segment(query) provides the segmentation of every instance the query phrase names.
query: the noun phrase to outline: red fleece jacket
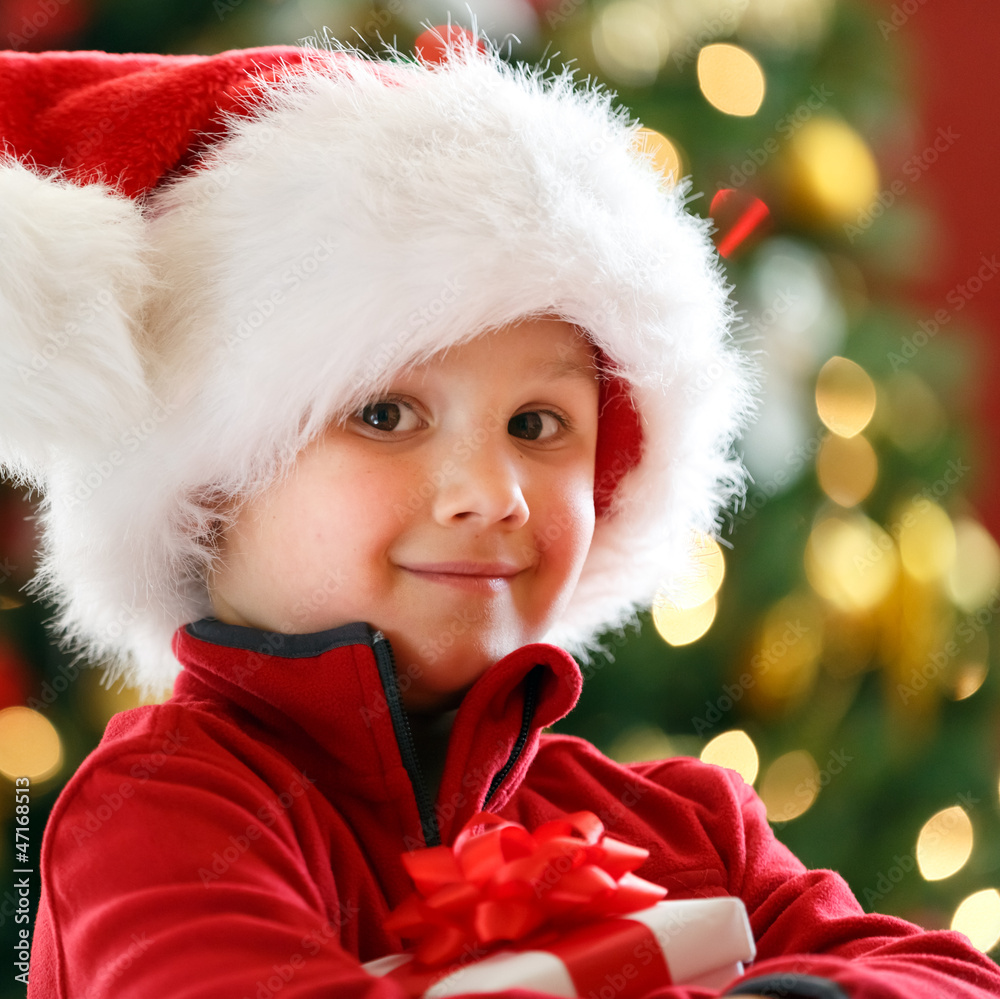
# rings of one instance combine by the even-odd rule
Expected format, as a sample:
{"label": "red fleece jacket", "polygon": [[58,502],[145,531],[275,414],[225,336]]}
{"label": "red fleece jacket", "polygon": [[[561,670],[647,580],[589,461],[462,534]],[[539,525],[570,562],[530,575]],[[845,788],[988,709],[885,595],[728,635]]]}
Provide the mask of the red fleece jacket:
{"label": "red fleece jacket", "polygon": [[[529,827],[583,808],[597,813],[613,836],[649,849],[649,859],[636,873],[667,887],[672,898],[734,894],[746,902],[758,948],[758,961],[731,991],[833,999],[952,999],[1000,996],[1000,969],[955,933],[926,933],[896,918],[864,914],[844,882],[831,871],[807,871],[772,835],[759,800],[735,773],[686,759],[630,766],[617,765],[581,739],[541,732],[572,709],[582,681],[573,658],[551,645],[527,645],[495,664],[466,695],[455,720],[436,807],[418,805],[421,782],[411,759],[387,642],[361,623],[314,635],[273,635],[206,620],[177,631],[174,648],[184,667],[171,701],[122,713],[112,720],[101,743],[69,782],[51,814],[42,849],[43,888],[32,952],[29,999],[314,999],[349,996],[402,999],[398,984],[366,975],[359,963],[402,949],[400,940],[381,926],[387,912],[413,890],[399,856],[438,832],[445,843],[482,806]],[[711,992],[668,985],[649,999],[705,999]],[[542,994],[521,990],[506,996],[527,999]]]}

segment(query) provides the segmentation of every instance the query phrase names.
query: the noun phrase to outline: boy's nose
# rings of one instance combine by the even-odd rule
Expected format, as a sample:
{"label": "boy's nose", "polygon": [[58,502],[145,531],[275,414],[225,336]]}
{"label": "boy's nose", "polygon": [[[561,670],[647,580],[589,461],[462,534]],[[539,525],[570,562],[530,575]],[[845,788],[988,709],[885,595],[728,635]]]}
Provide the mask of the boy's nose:
{"label": "boy's nose", "polygon": [[485,524],[503,523],[509,527],[520,527],[528,520],[529,508],[523,492],[518,465],[525,460],[508,448],[506,431],[499,431],[474,449],[463,448],[460,455],[442,464],[443,473],[436,477],[438,484],[433,501],[433,515],[440,524],[451,524],[458,520],[478,520]]}

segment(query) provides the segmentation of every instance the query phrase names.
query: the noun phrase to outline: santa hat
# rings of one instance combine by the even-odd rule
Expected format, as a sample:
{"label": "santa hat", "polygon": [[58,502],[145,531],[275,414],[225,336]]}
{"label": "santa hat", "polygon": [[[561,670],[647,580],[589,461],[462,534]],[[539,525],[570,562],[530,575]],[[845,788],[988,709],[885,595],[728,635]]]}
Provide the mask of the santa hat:
{"label": "santa hat", "polygon": [[204,581],[217,500],[267,485],[329,420],[358,408],[405,366],[527,314],[556,314],[584,329],[605,359],[595,493],[599,523],[573,599],[547,639],[582,654],[603,630],[620,626],[688,571],[692,532],[712,532],[722,506],[740,490],[743,470],[730,451],[750,407],[748,366],[730,339],[731,306],[706,223],[685,212],[685,187],[669,185],[636,146],[637,125],[596,86],[513,66],[482,46],[456,43],[442,60],[369,60],[353,52],[280,47],[201,56],[0,53],[0,431],[0,468],[40,490],[43,554],[36,586],[56,601],[66,638],[146,691],[165,687],[180,669],[169,648],[176,627],[212,612]]}

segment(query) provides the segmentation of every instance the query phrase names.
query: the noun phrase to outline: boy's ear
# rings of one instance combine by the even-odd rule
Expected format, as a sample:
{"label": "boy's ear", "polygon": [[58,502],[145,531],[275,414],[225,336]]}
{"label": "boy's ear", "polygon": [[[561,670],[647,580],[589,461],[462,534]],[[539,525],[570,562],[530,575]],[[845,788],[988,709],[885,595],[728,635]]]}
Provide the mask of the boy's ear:
{"label": "boy's ear", "polygon": [[600,370],[600,387],[598,403],[598,432],[595,459],[595,479],[594,494],[595,512],[598,520],[610,514],[617,486],[624,475],[640,463],[643,446],[643,433],[641,420],[635,408],[629,383],[614,372],[614,368],[600,348],[594,348]]}

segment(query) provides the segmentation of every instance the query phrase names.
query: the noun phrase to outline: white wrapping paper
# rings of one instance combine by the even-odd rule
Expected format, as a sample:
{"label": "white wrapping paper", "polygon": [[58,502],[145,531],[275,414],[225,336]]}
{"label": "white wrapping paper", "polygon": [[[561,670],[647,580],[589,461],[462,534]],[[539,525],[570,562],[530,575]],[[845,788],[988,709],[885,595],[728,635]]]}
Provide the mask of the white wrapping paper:
{"label": "white wrapping paper", "polygon": [[[642,923],[649,931],[649,943],[657,947],[669,971],[670,982],[719,989],[743,972],[743,964],[754,959],[755,947],[744,904],[740,898],[720,897],[703,899],[665,900],[647,909],[618,918]],[[436,999],[467,993],[499,992],[517,987],[530,988],[573,999],[579,996],[571,970],[556,954],[540,949],[503,950],[478,961],[442,969],[438,978],[413,995]],[[600,981],[592,981],[583,999],[631,999],[630,985],[641,981],[638,975],[629,976],[628,969],[641,962],[637,947],[627,954],[608,950],[607,973]],[[406,985],[411,955],[395,954],[363,965],[372,976],[392,975]]]}

